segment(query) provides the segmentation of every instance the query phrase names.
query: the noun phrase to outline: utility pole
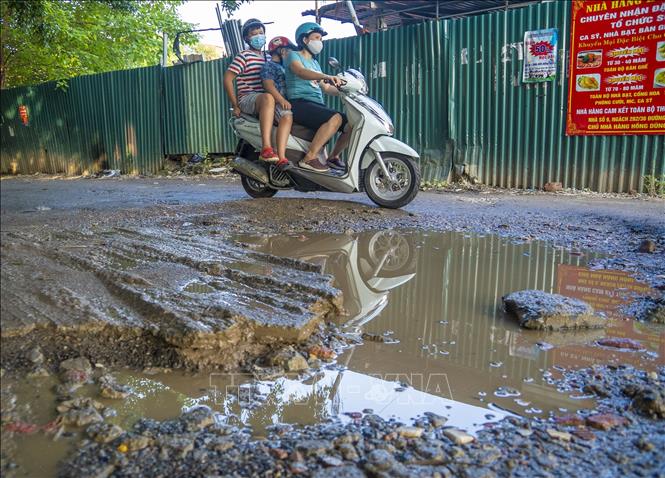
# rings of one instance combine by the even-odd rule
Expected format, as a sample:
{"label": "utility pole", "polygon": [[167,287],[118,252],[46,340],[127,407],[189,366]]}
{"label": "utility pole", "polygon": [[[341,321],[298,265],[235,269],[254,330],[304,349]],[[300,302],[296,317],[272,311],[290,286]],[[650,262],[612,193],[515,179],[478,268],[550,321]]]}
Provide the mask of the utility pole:
{"label": "utility pole", "polygon": [[164,67],[168,66],[168,34],[165,32],[162,33],[163,41],[163,48],[162,55],[161,66]]}

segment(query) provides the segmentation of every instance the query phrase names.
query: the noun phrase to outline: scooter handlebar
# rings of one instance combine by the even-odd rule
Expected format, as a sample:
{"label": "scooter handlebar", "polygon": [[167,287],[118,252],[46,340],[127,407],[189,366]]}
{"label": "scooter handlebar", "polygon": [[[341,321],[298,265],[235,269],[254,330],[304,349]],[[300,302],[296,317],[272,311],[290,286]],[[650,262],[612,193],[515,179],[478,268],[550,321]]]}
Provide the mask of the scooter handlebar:
{"label": "scooter handlebar", "polygon": [[[348,83],[346,79],[340,78],[341,82],[339,86],[336,86],[337,89],[339,89],[343,86],[344,86]],[[331,81],[326,79],[322,81],[326,84],[334,85],[335,84]]]}

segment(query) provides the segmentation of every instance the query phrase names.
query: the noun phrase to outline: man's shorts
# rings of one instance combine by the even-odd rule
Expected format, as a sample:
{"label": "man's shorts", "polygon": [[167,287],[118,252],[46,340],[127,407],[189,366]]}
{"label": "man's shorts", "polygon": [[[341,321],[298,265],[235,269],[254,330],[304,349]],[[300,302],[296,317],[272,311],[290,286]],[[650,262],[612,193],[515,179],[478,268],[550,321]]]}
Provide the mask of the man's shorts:
{"label": "man's shorts", "polygon": [[292,110],[288,110],[283,108],[278,104],[276,102],[275,107],[275,122],[279,122],[282,117],[289,115],[293,115],[293,114]]}
{"label": "man's shorts", "polygon": [[[239,99],[238,103],[240,108],[243,113],[254,116],[258,116],[257,100],[259,95],[264,94],[257,92],[252,92],[244,95]],[[276,103],[275,106],[275,121],[278,122],[283,116],[287,115],[292,114],[292,110],[286,110]]]}
{"label": "man's shorts", "polygon": [[294,118],[294,122],[310,129],[316,131],[325,123],[331,119],[336,114],[340,114],[342,118],[342,123],[338,131],[342,133],[347,123],[347,118],[345,114],[329,108],[325,105],[308,100],[300,99],[295,99],[291,101]]}

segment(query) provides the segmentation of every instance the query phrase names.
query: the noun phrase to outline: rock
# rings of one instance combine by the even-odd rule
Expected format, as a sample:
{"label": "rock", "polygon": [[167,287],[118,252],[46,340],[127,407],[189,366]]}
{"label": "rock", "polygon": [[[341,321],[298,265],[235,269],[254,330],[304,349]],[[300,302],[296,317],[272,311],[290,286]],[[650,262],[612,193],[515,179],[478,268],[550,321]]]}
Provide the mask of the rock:
{"label": "rock", "polygon": [[656,245],[655,241],[648,239],[647,240],[643,240],[640,244],[638,248],[638,252],[641,253],[654,253],[656,250]]}
{"label": "rock", "polygon": [[80,427],[86,426],[96,422],[103,422],[103,417],[92,407],[88,407],[81,409],[71,409],[61,415],[61,424],[66,425]]}
{"label": "rock", "polygon": [[331,456],[324,456],[320,458],[320,461],[324,466],[329,467],[338,467],[343,465],[343,461],[338,458]]}
{"label": "rock", "polygon": [[116,384],[112,384],[102,385],[100,392],[100,396],[104,398],[111,399],[123,399],[129,396],[131,389],[127,386]]}
{"label": "rock", "polygon": [[559,425],[565,426],[569,426],[580,427],[585,425],[585,420],[581,416],[577,415],[566,415],[560,416],[554,418],[555,423]]}
{"label": "rock", "polygon": [[186,457],[189,452],[193,450],[194,446],[194,439],[188,436],[169,435],[165,436],[158,437],[157,443],[162,449],[163,455],[169,457],[182,459]]}
{"label": "rock", "polygon": [[394,458],[390,453],[385,450],[377,449],[370,452],[367,456],[368,463],[366,465],[366,469],[373,472],[380,471],[385,471],[390,469],[394,466],[395,462]]}
{"label": "rock", "polygon": [[235,447],[235,443],[232,439],[223,437],[215,437],[206,445],[210,448],[217,451],[224,452],[234,447]]}
{"label": "rock", "polygon": [[435,465],[444,463],[446,457],[444,452],[439,446],[419,445],[415,448],[417,453],[421,458],[420,460],[416,460],[415,462],[420,465]]}
{"label": "rock", "polygon": [[647,436],[643,436],[637,441],[636,446],[641,450],[647,452],[651,451],[655,449],[655,445],[651,442]]}
{"label": "rock", "polygon": [[287,371],[292,372],[297,372],[309,369],[308,368],[308,364],[306,359],[300,354],[296,353],[287,361],[285,367]]}
{"label": "rock", "polygon": [[594,433],[590,430],[586,428],[578,428],[580,429],[573,430],[571,433],[582,440],[587,441],[591,441],[596,439],[596,437]]}
{"label": "rock", "polygon": [[[291,473],[295,475],[300,474],[304,474],[308,472],[308,469],[306,465],[302,463],[294,463],[290,465],[289,470]],[[316,476],[331,476],[330,474],[322,475],[324,474],[319,474]],[[322,472],[319,473],[323,473],[323,470]]]}
{"label": "rock", "polygon": [[528,429],[523,428],[519,428],[515,431],[519,434],[524,437],[528,437],[532,435],[533,433],[533,431]]}
{"label": "rock", "polygon": [[326,361],[330,361],[335,358],[335,354],[333,350],[327,347],[319,345],[314,345],[308,349],[309,355],[322,360]]}
{"label": "rock", "polygon": [[454,443],[458,445],[464,445],[472,442],[476,439],[473,436],[461,430],[451,428],[443,431],[443,434]]}
{"label": "rock", "polygon": [[582,390],[586,393],[590,393],[602,398],[609,396],[609,392],[605,389],[605,387],[599,383],[595,382],[590,382],[584,386]]}
{"label": "rock", "polygon": [[50,376],[50,373],[45,367],[41,366],[37,366],[37,367],[30,371],[27,375],[28,378],[41,378]]}
{"label": "rock", "polygon": [[635,340],[628,338],[607,337],[597,340],[597,344],[602,346],[622,349],[633,350],[643,350],[644,346],[639,342]]}
{"label": "rock", "polygon": [[606,326],[606,319],[596,314],[590,305],[580,300],[536,290],[524,290],[509,294],[502,299],[507,312],[517,317],[520,326],[528,329],[547,330],[561,330],[583,328],[598,328]]}
{"label": "rock", "polygon": [[60,363],[60,371],[65,372],[71,370],[82,371],[89,375],[92,371],[92,367],[90,363],[86,358],[82,357],[70,359],[64,361]]}
{"label": "rock", "polygon": [[289,454],[287,450],[279,448],[274,448],[270,450],[270,454],[274,457],[279,460],[284,460],[288,458]]}
{"label": "rock", "polygon": [[662,296],[658,298],[648,298],[648,304],[644,316],[644,321],[651,322],[661,324],[665,324],[665,296]]}
{"label": "rock", "polygon": [[91,398],[87,397],[78,397],[72,399],[61,402],[56,408],[59,413],[63,413],[68,411],[72,409],[77,409],[92,408],[96,410],[101,410],[105,407],[103,404]]}
{"label": "rock", "polygon": [[181,416],[180,421],[185,424],[185,428],[189,431],[195,431],[204,429],[215,423],[214,413],[211,409],[202,406],[189,411]]}
{"label": "rock", "polygon": [[65,386],[67,386],[74,390],[78,388],[84,384],[90,381],[90,374],[83,370],[79,370],[74,369],[70,370],[66,370],[60,374]]}
{"label": "rock", "polygon": [[34,347],[28,352],[27,357],[33,364],[42,364],[44,361],[44,356],[39,347]]}
{"label": "rock", "polygon": [[400,436],[407,438],[420,438],[423,433],[423,428],[410,426],[400,426],[395,430],[398,434]]}
{"label": "rock", "polygon": [[[343,466],[332,468],[326,468],[315,472],[312,476],[314,478],[365,478],[365,474],[358,468],[352,465]],[[309,471],[305,465],[301,465],[302,470],[297,473],[305,473]],[[290,471],[295,473],[292,466]]]}
{"label": "rock", "polygon": [[151,446],[153,442],[152,438],[142,435],[138,435],[134,434],[127,437],[123,442],[129,452],[137,451]]}
{"label": "rock", "polygon": [[543,186],[544,191],[549,192],[555,192],[560,191],[563,189],[562,184],[561,182],[547,182],[549,183],[545,183],[544,188]]}
{"label": "rock", "polygon": [[607,431],[613,428],[626,425],[629,423],[627,419],[613,414],[608,413],[606,414],[598,414],[587,417],[586,422],[588,426],[598,429]]}
{"label": "rock", "polygon": [[572,436],[569,432],[559,431],[554,429],[548,428],[545,432],[552,438],[558,439],[564,441],[571,441]]}
{"label": "rock", "polygon": [[324,453],[332,448],[332,444],[330,442],[323,440],[304,440],[297,443],[296,448],[304,453],[308,456],[320,455]]}
{"label": "rock", "polygon": [[333,440],[334,445],[338,447],[343,444],[348,443],[350,444],[358,442],[361,438],[360,434],[356,433],[346,433],[339,436]]}
{"label": "rock", "polygon": [[338,446],[338,450],[341,454],[345,460],[354,461],[358,460],[359,456],[354,446],[349,443],[343,443]]}
{"label": "rock", "polygon": [[124,433],[124,430],[118,426],[108,423],[96,423],[86,428],[86,433],[95,441],[99,443],[107,443],[114,440],[119,437]]}
{"label": "rock", "polygon": [[429,418],[429,420],[433,427],[438,428],[445,425],[445,424],[448,420],[447,418],[436,414],[432,412],[427,412],[426,411],[425,416]]}
{"label": "rock", "polygon": [[[658,388],[644,387],[637,387],[632,394],[626,394],[632,397],[631,407],[639,413],[649,417],[665,419],[665,391],[662,387]],[[624,389],[624,393],[626,393],[626,389]]]}

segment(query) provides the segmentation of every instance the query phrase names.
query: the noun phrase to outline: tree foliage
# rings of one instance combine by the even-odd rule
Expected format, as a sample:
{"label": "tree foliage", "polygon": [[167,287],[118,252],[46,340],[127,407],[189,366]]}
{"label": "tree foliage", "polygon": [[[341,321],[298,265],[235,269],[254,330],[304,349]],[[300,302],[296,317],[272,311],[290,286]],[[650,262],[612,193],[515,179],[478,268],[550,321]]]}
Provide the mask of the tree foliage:
{"label": "tree foliage", "polygon": [[[0,87],[5,88],[67,78],[77,75],[158,64],[162,50],[162,32],[167,32],[172,39],[177,31],[192,29],[196,27],[179,19],[177,8],[183,0],[158,0],[154,1],[122,0],[0,0],[0,21],[2,45],[0,63]],[[192,34],[181,37],[182,44],[195,43],[198,37]]]}

